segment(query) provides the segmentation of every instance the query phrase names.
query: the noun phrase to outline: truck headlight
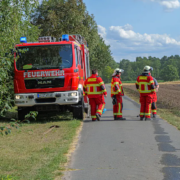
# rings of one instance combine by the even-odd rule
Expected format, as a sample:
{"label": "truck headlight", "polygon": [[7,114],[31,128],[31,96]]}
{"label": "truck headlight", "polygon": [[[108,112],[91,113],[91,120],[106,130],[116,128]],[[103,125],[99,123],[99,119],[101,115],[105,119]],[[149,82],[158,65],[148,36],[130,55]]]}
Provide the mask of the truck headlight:
{"label": "truck headlight", "polygon": [[68,96],[74,97],[72,96],[77,96],[77,92],[71,92],[73,93],[68,93]]}
{"label": "truck headlight", "polygon": [[15,99],[20,100],[18,99],[23,99],[25,98],[21,95],[17,95],[16,94]]}

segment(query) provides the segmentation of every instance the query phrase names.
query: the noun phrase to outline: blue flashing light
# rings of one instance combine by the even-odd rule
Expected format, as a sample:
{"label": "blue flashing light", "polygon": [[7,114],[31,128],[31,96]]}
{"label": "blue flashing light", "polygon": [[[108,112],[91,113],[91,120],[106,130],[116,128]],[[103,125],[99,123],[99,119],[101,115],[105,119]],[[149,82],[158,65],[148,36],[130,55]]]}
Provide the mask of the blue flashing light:
{"label": "blue flashing light", "polygon": [[63,36],[62,34],[62,41],[69,41],[69,35],[68,34],[64,34]]}
{"label": "blue flashing light", "polygon": [[20,40],[21,43],[27,43],[27,38],[25,37],[21,37]]}

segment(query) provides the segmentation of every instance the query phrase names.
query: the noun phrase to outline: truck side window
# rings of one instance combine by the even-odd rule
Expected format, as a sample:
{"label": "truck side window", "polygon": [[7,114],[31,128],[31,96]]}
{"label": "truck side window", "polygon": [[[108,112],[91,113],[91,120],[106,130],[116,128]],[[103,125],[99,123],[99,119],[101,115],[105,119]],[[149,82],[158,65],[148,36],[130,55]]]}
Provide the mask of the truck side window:
{"label": "truck side window", "polygon": [[88,76],[89,78],[90,76],[90,72],[89,59],[89,54],[85,55],[87,56],[87,66],[88,70],[87,68]]}
{"label": "truck side window", "polygon": [[78,64],[78,51],[76,46],[74,50],[75,50],[76,65],[77,68]]}
{"label": "truck side window", "polygon": [[89,62],[89,57],[87,53],[85,54],[86,62],[86,76],[89,77],[90,75]]}
{"label": "truck side window", "polygon": [[77,49],[78,51],[78,63],[80,66],[80,53],[79,49]]}
{"label": "truck side window", "polygon": [[83,69],[82,54],[80,49],[79,53],[80,61],[81,69]]}

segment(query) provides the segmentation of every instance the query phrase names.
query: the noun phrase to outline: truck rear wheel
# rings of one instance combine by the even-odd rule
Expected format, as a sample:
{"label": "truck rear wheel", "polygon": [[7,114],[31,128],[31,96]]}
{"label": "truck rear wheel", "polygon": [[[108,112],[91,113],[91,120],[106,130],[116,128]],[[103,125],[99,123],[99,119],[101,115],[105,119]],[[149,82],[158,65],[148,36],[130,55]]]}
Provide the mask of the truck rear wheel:
{"label": "truck rear wheel", "polygon": [[81,99],[81,100],[77,105],[73,107],[73,118],[75,119],[79,119],[83,120],[84,118],[84,98]]}

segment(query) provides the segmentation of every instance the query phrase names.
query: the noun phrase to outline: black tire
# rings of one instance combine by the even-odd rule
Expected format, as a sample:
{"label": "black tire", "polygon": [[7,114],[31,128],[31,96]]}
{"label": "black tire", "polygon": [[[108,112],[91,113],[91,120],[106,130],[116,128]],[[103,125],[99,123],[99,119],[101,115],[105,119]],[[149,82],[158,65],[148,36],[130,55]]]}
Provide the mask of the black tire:
{"label": "black tire", "polygon": [[73,107],[69,106],[68,109],[70,112],[73,112]]}
{"label": "black tire", "polygon": [[80,102],[75,106],[73,108],[73,117],[74,119],[78,119],[83,120],[84,118],[84,98],[82,98]]}
{"label": "black tire", "polygon": [[22,109],[23,108],[18,108],[18,120],[22,121],[26,118],[25,117],[30,111],[28,108]]}

